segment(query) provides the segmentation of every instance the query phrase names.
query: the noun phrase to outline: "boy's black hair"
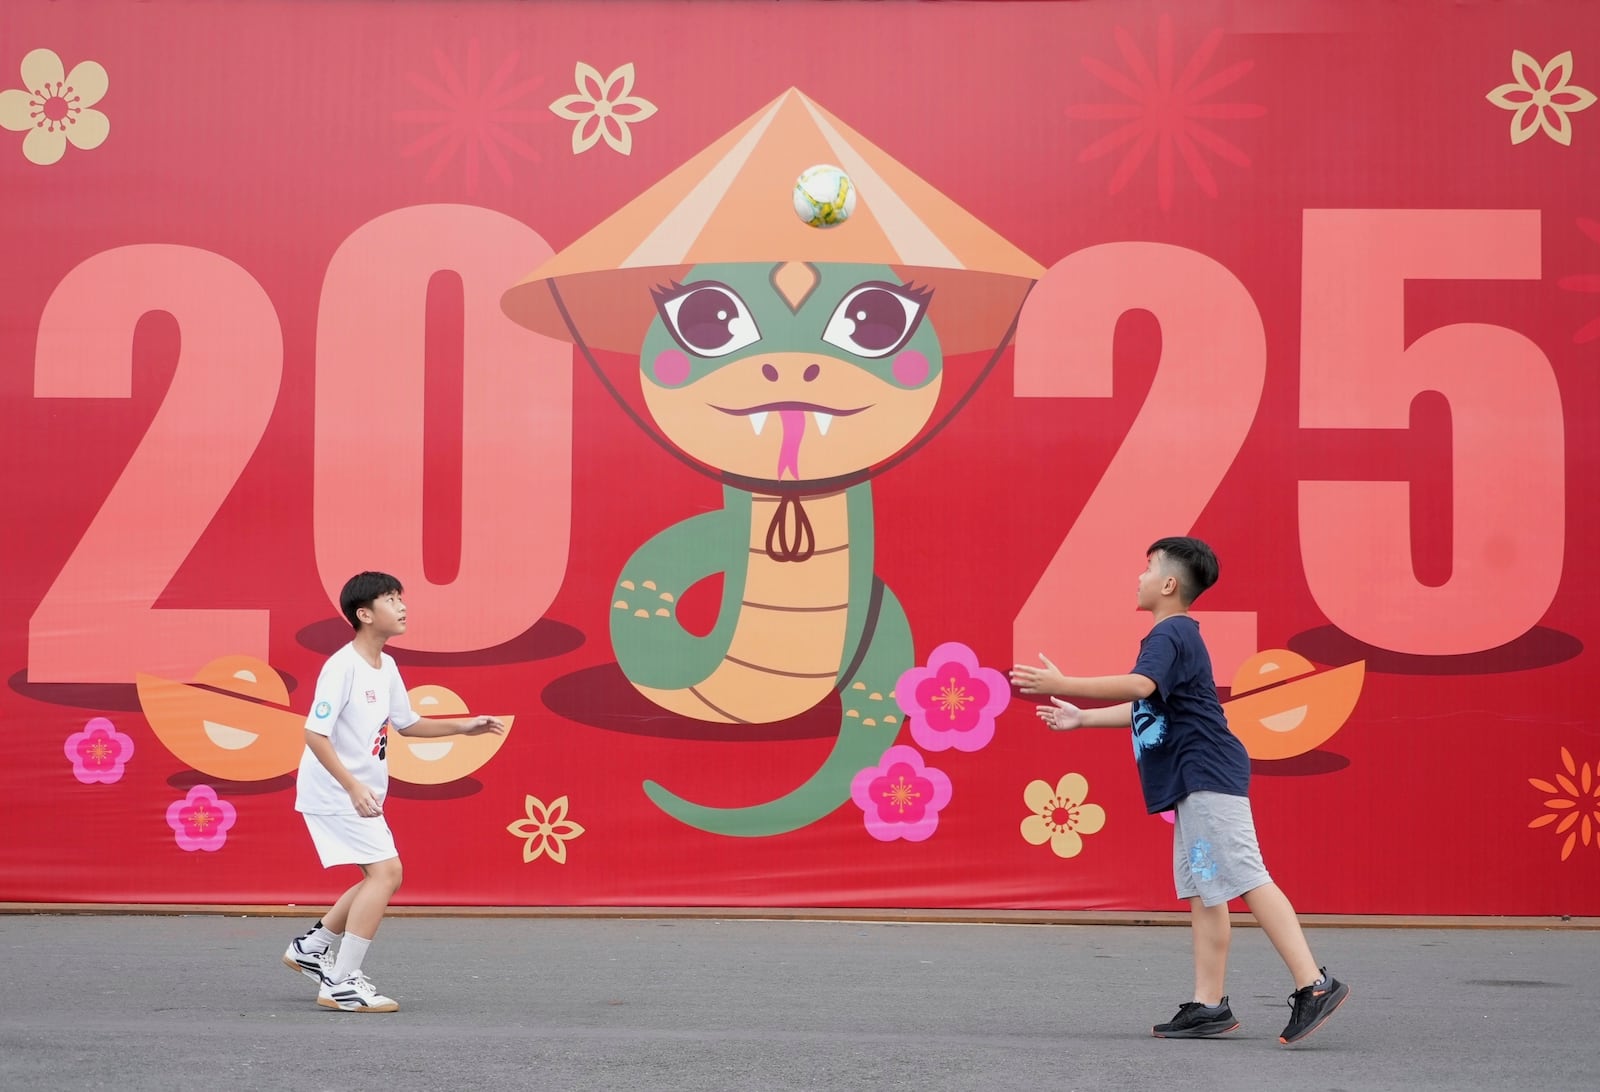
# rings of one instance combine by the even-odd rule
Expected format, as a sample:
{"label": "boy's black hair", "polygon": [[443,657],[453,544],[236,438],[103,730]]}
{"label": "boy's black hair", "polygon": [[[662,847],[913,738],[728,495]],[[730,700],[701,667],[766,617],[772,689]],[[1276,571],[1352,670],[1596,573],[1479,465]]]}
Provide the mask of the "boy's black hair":
{"label": "boy's black hair", "polygon": [[340,604],[343,614],[354,630],[360,631],[361,625],[356,612],[363,607],[370,608],[376,599],[392,593],[403,593],[403,588],[398,579],[386,573],[369,571],[352,576],[345,584],[340,595]]}
{"label": "boy's black hair", "polygon": [[1167,562],[1175,567],[1179,585],[1179,594],[1185,604],[1189,604],[1218,580],[1219,566],[1214,551],[1204,542],[1194,537],[1167,537],[1158,540],[1147,549],[1147,557],[1159,551],[1163,554]]}

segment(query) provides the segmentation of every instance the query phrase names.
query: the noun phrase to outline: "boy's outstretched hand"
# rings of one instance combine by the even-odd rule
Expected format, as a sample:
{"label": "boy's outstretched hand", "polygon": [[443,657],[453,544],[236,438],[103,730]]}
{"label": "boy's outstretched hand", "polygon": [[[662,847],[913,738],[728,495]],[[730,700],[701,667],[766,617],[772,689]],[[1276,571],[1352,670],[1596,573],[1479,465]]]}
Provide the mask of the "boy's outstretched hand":
{"label": "boy's outstretched hand", "polygon": [[1044,667],[1022,664],[1014,665],[1010,673],[1010,681],[1026,694],[1057,694],[1064,690],[1065,678],[1056,666],[1041,653],[1040,658]]}
{"label": "boy's outstretched hand", "polygon": [[504,723],[493,716],[480,716],[469,722],[462,734],[475,735],[489,733],[504,734],[506,730]]}
{"label": "boy's outstretched hand", "polygon": [[1076,706],[1060,698],[1052,698],[1050,705],[1037,706],[1037,715],[1051,729],[1061,731],[1079,728],[1083,725],[1083,710]]}

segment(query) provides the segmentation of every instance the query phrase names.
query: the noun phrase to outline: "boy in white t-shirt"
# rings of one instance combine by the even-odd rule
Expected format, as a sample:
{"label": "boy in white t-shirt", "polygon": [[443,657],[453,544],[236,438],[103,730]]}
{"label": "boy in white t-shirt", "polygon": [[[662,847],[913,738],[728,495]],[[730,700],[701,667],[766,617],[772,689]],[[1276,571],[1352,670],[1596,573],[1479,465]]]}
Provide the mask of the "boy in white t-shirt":
{"label": "boy in white t-shirt", "polygon": [[[410,738],[505,732],[502,721],[485,716],[456,719],[421,719],[413,710],[394,660],[382,650],[387,641],[406,632],[407,621],[401,582],[386,573],[363,572],[347,580],[340,597],[341,610],[356,632],[351,642],[333,654],[322,668],[306,725],[306,749],[298,772],[296,810],[302,813],[324,868],[356,863],[364,874],[309,931],[293,940],[283,956],[284,964],[319,983],[318,1005],[343,1011],[397,1012],[399,1003],[379,993],[361,971],[363,958],[402,879],[401,863],[382,811],[388,785],[387,744],[390,727]],[[331,944],[343,934],[336,959],[329,958]]]}

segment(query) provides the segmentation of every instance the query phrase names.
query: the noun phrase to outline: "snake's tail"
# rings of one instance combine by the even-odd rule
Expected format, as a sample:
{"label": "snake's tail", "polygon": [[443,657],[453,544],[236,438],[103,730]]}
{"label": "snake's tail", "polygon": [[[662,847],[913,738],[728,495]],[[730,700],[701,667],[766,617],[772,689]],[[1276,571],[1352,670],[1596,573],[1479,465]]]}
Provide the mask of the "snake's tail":
{"label": "snake's tail", "polygon": [[644,782],[644,792],[663,812],[685,824],[707,832],[731,836],[762,837],[786,833],[805,827],[832,813],[851,797],[851,783],[859,771],[877,764],[900,732],[900,715],[891,689],[902,673],[912,665],[914,652],[908,621],[900,605],[888,588],[874,577],[870,605],[856,656],[840,676],[841,726],[835,745],[822,766],[807,780],[787,794],[763,803],[738,807],[712,807],[691,802],[653,781]]}
{"label": "snake's tail", "polygon": [[666,814],[690,826],[715,834],[751,837],[762,837],[786,833],[807,826],[833,812],[850,797],[852,780],[859,770],[875,765],[894,740],[899,724],[864,727],[847,720],[828,759],[808,780],[785,795],[761,804],[728,808],[711,807],[690,802],[651,780],[644,783],[645,794]]}

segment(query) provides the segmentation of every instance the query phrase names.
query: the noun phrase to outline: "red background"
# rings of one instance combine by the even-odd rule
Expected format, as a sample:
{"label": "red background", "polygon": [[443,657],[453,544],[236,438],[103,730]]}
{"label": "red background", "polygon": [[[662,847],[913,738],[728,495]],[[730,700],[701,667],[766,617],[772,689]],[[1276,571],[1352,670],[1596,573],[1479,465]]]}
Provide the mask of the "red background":
{"label": "red background", "polygon": [[[0,87],[20,87],[15,65],[35,47],[105,66],[110,138],[43,168],[20,155],[21,133],[0,132],[0,399],[4,400],[0,727],[5,743],[0,899],[11,901],[314,902],[343,886],[317,867],[287,781],[215,788],[239,813],[220,852],[183,852],[162,817],[197,779],[154,738],[127,679],[56,683],[30,678],[29,624],[167,396],[181,339],[178,323],[155,312],[132,335],[132,397],[38,398],[33,371],[40,317],[62,278],[94,255],[133,244],[168,244],[221,254],[259,282],[283,330],[283,379],[258,446],[156,607],[270,612],[270,662],[293,681],[301,713],[337,626],[318,566],[312,504],[319,298],[332,255],[363,224],[410,205],[471,204],[521,221],[558,251],[777,95],[796,86],[1047,267],[1097,244],[1148,241],[1199,251],[1245,287],[1266,331],[1266,380],[1249,434],[1191,530],[1217,547],[1224,572],[1205,609],[1255,612],[1258,647],[1297,649],[1322,667],[1367,659],[1367,679],[1353,716],[1327,744],[1295,761],[1258,765],[1252,792],[1268,866],[1304,913],[1600,914],[1600,841],[1534,827],[1570,754],[1575,785],[1600,765],[1590,693],[1597,596],[1585,574],[1597,528],[1597,311],[1600,205],[1595,200],[1600,109],[1571,112],[1572,142],[1508,139],[1509,113],[1486,101],[1521,49],[1542,63],[1573,50],[1572,84],[1600,88],[1600,14],[1585,4],[1288,5],[1273,3],[409,3],[23,3],[0,13]],[[1017,698],[983,752],[932,756],[956,792],[928,842],[874,842],[851,803],[811,828],[768,839],[717,838],[670,822],[639,791],[645,778],[713,803],[765,799],[804,779],[830,747],[827,718],[734,741],[689,725],[632,731],[604,714],[633,695],[582,686],[606,675],[611,583],[639,542],[717,501],[716,487],[661,452],[576,362],[572,373],[570,546],[555,601],[531,610],[527,635],[485,652],[397,652],[407,683],[449,685],[478,709],[518,716],[506,747],[456,795],[403,799],[388,811],[408,868],[402,903],[928,906],[1162,909],[1172,907],[1168,825],[1143,813],[1128,741],[1121,733],[1051,736]],[[1559,588],[1534,630],[1473,654],[1417,655],[1337,633],[1307,586],[1297,512],[1299,481],[1408,479],[1416,580],[1442,586],[1462,567],[1451,522],[1452,415],[1444,397],[1419,391],[1407,430],[1301,428],[1302,284],[1306,209],[1537,210],[1539,277],[1411,281],[1404,290],[1406,344],[1441,325],[1480,323],[1516,330],[1539,348],[1558,389],[1564,444]],[[1119,323],[1109,398],[1019,398],[1015,360],[1028,352],[1071,359],[1072,347],[1020,342],[944,433],[876,483],[878,571],[907,608],[920,662],[937,643],[959,639],[1001,670],[1041,649],[1013,646],[1013,622],[1130,430],[1163,359],[1160,317],[1133,309]],[[1180,65],[1218,28],[1213,70],[1254,62],[1214,99],[1264,106],[1259,115],[1206,122],[1249,157],[1245,167],[1207,153],[1215,197],[1176,159],[1164,202],[1156,152],[1110,193],[1119,153],[1078,161],[1116,122],[1074,117],[1073,104],[1125,101],[1083,59],[1125,72],[1117,27],[1150,58],[1166,18]],[[372,475],[399,449],[425,452],[423,554],[433,584],[451,584],[461,544],[462,317],[443,279],[428,302],[428,426],[421,436],[351,404],[347,427],[371,433]],[[506,156],[511,181],[460,154],[430,178],[435,153],[402,154],[425,130],[394,115],[437,106],[407,74],[441,80],[436,54],[463,74],[474,50],[485,74],[516,54],[511,84],[534,79],[509,127],[538,157]],[[605,74],[628,62],[657,114],[632,125],[632,153],[571,150],[572,123],[549,112],[583,61]],[[1070,860],[1019,838],[1025,784],[1082,772],[1108,820]],[[119,783],[87,786],[74,779],[62,743],[94,716],[108,717],[137,747]],[[570,800],[566,862],[525,861],[508,831],[529,795]],[[552,497],[504,496],[501,536],[550,541]],[[1507,476],[1489,484],[1511,540],[1551,525],[1549,511],[1516,513],[1519,486]],[[1490,453],[1511,464],[1546,420],[1515,419]],[[125,591],[111,573],[81,594],[84,626]],[[1105,637],[1105,670],[1125,670],[1136,650],[1123,627]],[[418,533],[416,513],[371,512],[372,535]],[[1067,596],[1055,609],[1063,635],[1096,626]],[[1157,510],[1173,484],[1156,475],[1140,491]],[[1130,608],[1143,542],[1120,571]],[[1186,425],[1203,435],[1208,405],[1197,401]],[[414,606],[413,633],[425,644],[429,617]]]}

